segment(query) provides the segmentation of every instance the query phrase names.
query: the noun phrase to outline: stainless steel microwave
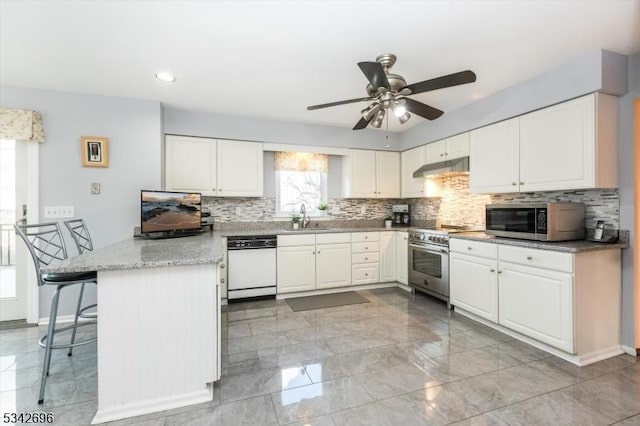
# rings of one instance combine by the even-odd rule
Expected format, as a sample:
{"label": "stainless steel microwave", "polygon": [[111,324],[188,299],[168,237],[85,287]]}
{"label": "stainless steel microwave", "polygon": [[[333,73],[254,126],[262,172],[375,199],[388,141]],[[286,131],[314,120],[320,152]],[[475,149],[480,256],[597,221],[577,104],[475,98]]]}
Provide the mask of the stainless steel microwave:
{"label": "stainless steel microwave", "polygon": [[543,241],[561,241],[585,239],[585,207],[583,203],[567,203],[549,202],[547,203],[525,204],[494,204],[486,205],[486,233],[496,236]]}

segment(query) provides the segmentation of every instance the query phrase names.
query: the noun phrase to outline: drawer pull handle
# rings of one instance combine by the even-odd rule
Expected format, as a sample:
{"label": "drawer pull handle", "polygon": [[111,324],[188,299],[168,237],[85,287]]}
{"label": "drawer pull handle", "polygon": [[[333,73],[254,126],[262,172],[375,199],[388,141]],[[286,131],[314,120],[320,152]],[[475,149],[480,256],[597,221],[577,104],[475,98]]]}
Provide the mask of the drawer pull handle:
{"label": "drawer pull handle", "polygon": [[527,260],[532,260],[533,259],[532,256],[527,256]]}
{"label": "drawer pull handle", "polygon": [[220,268],[223,269],[225,268],[225,266],[222,262],[222,264],[220,264]]}
{"label": "drawer pull handle", "polygon": [[514,181],[512,181],[512,185],[514,186],[518,184]]}
{"label": "drawer pull handle", "polygon": [[368,260],[368,258],[365,258],[365,260]]}
{"label": "drawer pull handle", "polygon": [[365,247],[365,250],[368,250],[368,247]]}
{"label": "drawer pull handle", "polygon": [[317,254],[320,254],[320,250],[319,251],[318,249]]}
{"label": "drawer pull handle", "polygon": [[519,182],[520,185],[524,185],[525,183],[521,181],[522,182]]}
{"label": "drawer pull handle", "polygon": [[491,272],[495,272],[495,269],[491,268],[490,271]]}

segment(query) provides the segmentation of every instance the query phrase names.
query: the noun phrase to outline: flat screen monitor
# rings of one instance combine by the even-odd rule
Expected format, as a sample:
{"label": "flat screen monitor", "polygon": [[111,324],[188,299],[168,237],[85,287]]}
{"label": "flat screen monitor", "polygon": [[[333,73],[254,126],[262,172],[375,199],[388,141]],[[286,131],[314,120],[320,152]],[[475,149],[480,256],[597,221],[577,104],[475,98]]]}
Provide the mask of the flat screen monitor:
{"label": "flat screen monitor", "polygon": [[201,227],[201,193],[195,193],[144,190],[143,190],[141,192],[141,232],[145,234],[161,232],[165,232],[199,230]]}

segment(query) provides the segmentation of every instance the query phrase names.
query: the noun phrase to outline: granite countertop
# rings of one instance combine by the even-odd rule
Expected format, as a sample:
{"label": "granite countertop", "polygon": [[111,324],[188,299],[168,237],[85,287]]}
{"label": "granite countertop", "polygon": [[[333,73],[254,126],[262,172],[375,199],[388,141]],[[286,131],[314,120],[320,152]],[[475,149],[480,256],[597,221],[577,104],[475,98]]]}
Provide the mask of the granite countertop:
{"label": "granite countertop", "polygon": [[214,264],[222,260],[225,248],[219,234],[209,232],[198,236],[168,239],[151,240],[136,238],[132,238],[62,261],[53,263],[41,270],[46,273],[67,272],[102,271],[137,269],[187,265]]}
{"label": "granite countertop", "polygon": [[564,252],[575,253],[591,251],[628,248],[628,244],[620,242],[611,244],[603,243],[596,243],[585,240],[554,242],[546,242],[498,237],[492,235],[488,235],[483,232],[469,232],[465,233],[458,233],[450,236],[454,238],[487,242],[491,243],[521,247]]}
{"label": "granite countertop", "polygon": [[333,233],[375,232],[384,231],[402,231],[406,232],[413,228],[386,228],[382,226],[360,227],[342,227],[334,228],[314,227],[295,230],[289,228],[275,229],[245,230],[234,230],[214,231],[217,235],[222,237],[237,236],[247,236],[278,235],[314,234]]}

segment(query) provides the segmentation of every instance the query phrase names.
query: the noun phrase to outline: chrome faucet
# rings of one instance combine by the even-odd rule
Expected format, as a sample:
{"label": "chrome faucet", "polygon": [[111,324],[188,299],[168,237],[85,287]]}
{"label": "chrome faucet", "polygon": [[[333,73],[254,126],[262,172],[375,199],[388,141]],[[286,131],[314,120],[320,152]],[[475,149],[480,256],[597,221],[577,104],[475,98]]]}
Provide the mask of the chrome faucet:
{"label": "chrome faucet", "polygon": [[302,228],[307,228],[311,220],[308,216],[307,218],[305,204],[303,203],[301,203],[300,213],[302,216]]}

